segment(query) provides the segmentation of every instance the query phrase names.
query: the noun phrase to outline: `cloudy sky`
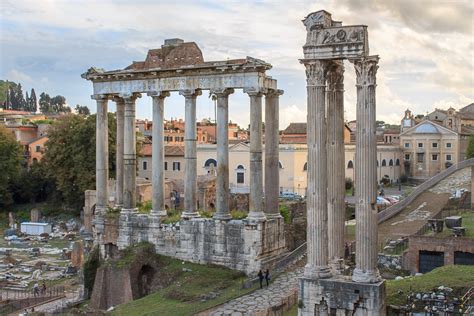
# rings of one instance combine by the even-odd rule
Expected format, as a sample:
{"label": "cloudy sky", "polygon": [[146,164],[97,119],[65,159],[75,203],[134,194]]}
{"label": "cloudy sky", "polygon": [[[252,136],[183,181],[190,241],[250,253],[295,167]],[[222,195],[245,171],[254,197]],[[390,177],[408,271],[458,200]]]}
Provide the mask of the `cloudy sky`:
{"label": "cloudy sky", "polygon": [[[144,60],[148,49],[160,47],[164,39],[177,37],[198,43],[206,60],[222,60],[250,56],[262,59],[274,65],[269,75],[278,80],[279,87],[286,91],[280,100],[280,124],[283,129],[290,121],[306,121],[306,96],[304,68],[299,63],[306,34],[301,20],[310,12],[324,9],[332,13],[335,20],[343,21],[344,25],[357,24],[368,24],[370,53],[381,57],[377,80],[377,117],[388,122],[399,122],[406,107],[423,114],[434,108],[462,107],[474,101],[474,2],[470,0],[322,0],[301,1],[267,0],[256,1],[236,0],[187,0],[183,1],[145,0],[61,0],[0,0],[0,78],[20,82],[27,89],[35,88],[36,92],[47,91],[50,95],[63,94],[70,105],[87,105],[95,112],[95,106],[91,99],[92,85],[79,76],[93,65],[108,70],[123,68],[133,61]],[[245,126],[249,123],[248,98],[240,90],[230,97],[230,119]],[[351,64],[346,63],[345,96],[346,119],[355,119],[355,75]],[[184,99],[177,94],[166,100],[165,117],[184,117]],[[213,105],[205,92],[198,100],[198,118],[213,117]],[[137,112],[138,118],[151,118],[151,99],[145,96],[139,101]]]}

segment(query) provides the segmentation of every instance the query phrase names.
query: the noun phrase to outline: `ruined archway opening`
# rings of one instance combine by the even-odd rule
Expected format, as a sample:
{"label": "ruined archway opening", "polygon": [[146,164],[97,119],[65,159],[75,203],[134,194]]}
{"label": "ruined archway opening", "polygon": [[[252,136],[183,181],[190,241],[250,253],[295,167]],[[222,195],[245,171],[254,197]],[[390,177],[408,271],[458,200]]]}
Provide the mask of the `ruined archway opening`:
{"label": "ruined archway opening", "polygon": [[138,274],[137,281],[138,298],[144,297],[145,296],[151,294],[152,290],[153,279],[156,272],[154,268],[149,265],[143,265]]}

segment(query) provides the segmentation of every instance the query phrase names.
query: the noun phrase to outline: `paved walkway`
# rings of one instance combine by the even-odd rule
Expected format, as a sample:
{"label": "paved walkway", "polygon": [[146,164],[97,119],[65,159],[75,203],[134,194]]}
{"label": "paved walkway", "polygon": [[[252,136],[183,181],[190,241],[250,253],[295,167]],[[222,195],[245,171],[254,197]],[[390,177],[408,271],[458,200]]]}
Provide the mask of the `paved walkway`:
{"label": "paved walkway", "polygon": [[303,275],[303,268],[296,269],[297,270],[285,273],[279,276],[272,282],[270,284],[268,288],[260,289],[249,294],[235,299],[221,306],[217,309],[212,311],[209,315],[216,316],[226,315],[237,316],[244,316],[251,315],[258,311],[267,309],[272,306],[279,306],[284,298],[293,290],[298,288],[298,278]]}

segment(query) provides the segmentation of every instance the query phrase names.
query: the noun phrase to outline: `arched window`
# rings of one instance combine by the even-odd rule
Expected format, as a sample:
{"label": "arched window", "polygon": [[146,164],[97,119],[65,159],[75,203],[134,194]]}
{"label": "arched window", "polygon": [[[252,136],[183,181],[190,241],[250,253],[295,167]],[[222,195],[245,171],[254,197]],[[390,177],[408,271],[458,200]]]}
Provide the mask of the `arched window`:
{"label": "arched window", "polygon": [[389,164],[389,166],[393,166],[393,159],[390,159]]}
{"label": "arched window", "polygon": [[384,158],[382,161],[382,167],[386,166],[386,161]]}
{"label": "arched window", "polygon": [[243,165],[238,165],[236,169],[239,169],[244,170],[245,169]]}
{"label": "arched window", "polygon": [[400,160],[398,159],[396,159],[396,164],[395,162],[396,166],[400,166]]}
{"label": "arched window", "polygon": [[348,170],[349,169],[352,169],[353,168],[353,164],[352,160],[350,160],[347,165]]}
{"label": "arched window", "polygon": [[303,171],[307,171],[307,162],[304,164]]}
{"label": "arched window", "polygon": [[283,167],[281,161],[279,161],[279,169],[283,169]]}
{"label": "arched window", "polygon": [[241,184],[245,183],[245,169],[243,165],[238,165],[236,169],[236,178],[237,184]]}
{"label": "arched window", "polygon": [[207,159],[204,165],[204,167],[209,167],[213,166],[216,167],[217,165],[217,161],[215,159],[211,158],[209,159]]}

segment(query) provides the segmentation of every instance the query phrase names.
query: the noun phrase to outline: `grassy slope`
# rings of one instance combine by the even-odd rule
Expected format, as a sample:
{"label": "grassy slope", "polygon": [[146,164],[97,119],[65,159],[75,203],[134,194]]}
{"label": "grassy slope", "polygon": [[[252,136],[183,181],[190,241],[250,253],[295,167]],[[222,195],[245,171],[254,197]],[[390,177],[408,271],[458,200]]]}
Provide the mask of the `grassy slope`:
{"label": "grassy slope", "polygon": [[414,277],[397,281],[393,280],[387,281],[387,290],[388,304],[398,305],[399,304],[406,304],[406,296],[411,292],[418,292],[429,291],[434,288],[442,285],[453,288],[456,291],[458,291],[463,294],[468,289],[474,286],[474,266],[449,265],[449,266],[440,267],[422,276]]}
{"label": "grassy slope", "polygon": [[[191,315],[196,312],[218,305],[228,300],[242,295],[254,290],[255,288],[241,290],[241,286],[244,278],[241,273],[221,267],[195,264],[187,262],[182,265],[182,261],[166,257],[161,256],[160,260],[166,264],[161,271],[162,277],[167,277],[172,278],[173,282],[168,286],[154,293],[140,299],[124,304],[118,306],[112,315],[124,315],[128,316],[137,315]],[[202,303],[199,296],[206,294],[213,291],[219,291],[220,295],[216,298]],[[183,268],[191,269],[191,272],[182,272]]]}

